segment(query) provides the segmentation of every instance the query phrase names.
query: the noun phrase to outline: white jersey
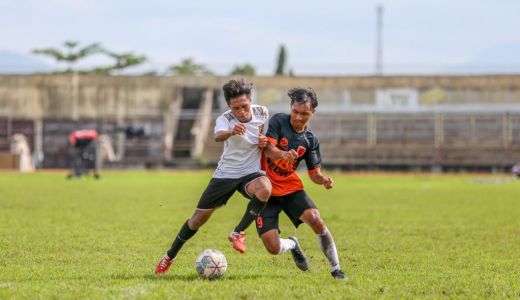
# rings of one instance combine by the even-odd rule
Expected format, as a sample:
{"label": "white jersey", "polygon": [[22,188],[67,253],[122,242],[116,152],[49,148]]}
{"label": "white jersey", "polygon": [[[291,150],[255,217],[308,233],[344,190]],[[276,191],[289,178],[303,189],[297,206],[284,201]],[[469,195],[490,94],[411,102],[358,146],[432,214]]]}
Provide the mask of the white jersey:
{"label": "white jersey", "polygon": [[217,118],[214,133],[221,131],[225,131],[232,130],[236,124],[242,124],[246,126],[246,132],[242,135],[233,135],[224,141],[224,149],[217,167],[212,178],[231,178],[229,179],[239,178],[252,173],[260,172],[260,165],[261,151],[258,147],[258,140],[259,134],[265,135],[267,131],[269,115],[266,107],[257,105],[251,105],[251,109],[252,119],[246,123],[242,123],[234,116],[230,110],[225,112]]}

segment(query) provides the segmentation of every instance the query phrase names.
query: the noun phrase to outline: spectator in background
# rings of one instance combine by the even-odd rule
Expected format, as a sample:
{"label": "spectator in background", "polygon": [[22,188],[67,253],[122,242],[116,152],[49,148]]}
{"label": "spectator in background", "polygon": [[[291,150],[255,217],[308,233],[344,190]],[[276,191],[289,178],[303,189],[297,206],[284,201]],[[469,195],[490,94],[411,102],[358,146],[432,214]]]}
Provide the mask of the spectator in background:
{"label": "spectator in background", "polygon": [[517,163],[513,166],[511,170],[514,175],[518,178],[520,179],[520,162]]}
{"label": "spectator in background", "polygon": [[12,136],[11,147],[11,153],[14,154],[19,155],[19,172],[34,172],[34,168],[32,159],[31,152],[26,136],[22,134],[15,134]]}
{"label": "spectator in background", "polygon": [[72,132],[69,136],[69,140],[71,144],[74,148],[72,155],[72,165],[73,169],[71,174],[69,175],[69,179],[78,178],[82,175],[88,172],[88,168],[93,169],[95,179],[99,178],[98,172],[96,168],[96,145],[95,141],[98,137],[98,132],[95,130],[77,130]]}

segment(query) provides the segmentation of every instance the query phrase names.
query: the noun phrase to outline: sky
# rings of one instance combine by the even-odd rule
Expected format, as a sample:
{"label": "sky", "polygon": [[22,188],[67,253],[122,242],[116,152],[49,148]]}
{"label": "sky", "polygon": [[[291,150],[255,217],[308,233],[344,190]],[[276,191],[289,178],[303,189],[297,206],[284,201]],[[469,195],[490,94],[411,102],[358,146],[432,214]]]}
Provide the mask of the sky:
{"label": "sky", "polygon": [[[371,74],[375,71],[376,43],[376,6],[383,5],[383,73],[499,72],[520,72],[520,0],[381,0],[377,1],[369,0],[276,1],[272,0],[256,1],[205,0],[193,1],[159,0],[136,1],[125,0],[0,0],[0,53],[19,54],[33,61],[56,67],[53,61],[30,53],[33,48],[58,47],[66,40],[75,40],[84,45],[96,42],[113,51],[130,52],[148,57],[148,62],[137,69],[164,72],[169,66],[189,57],[220,74],[226,74],[237,64],[251,63],[260,75],[270,75],[274,72],[276,58],[280,45],[284,44],[288,51],[288,64],[296,75],[318,75]],[[96,56],[85,60],[78,65],[85,68],[108,63],[107,58]],[[0,57],[0,70],[14,60]]]}

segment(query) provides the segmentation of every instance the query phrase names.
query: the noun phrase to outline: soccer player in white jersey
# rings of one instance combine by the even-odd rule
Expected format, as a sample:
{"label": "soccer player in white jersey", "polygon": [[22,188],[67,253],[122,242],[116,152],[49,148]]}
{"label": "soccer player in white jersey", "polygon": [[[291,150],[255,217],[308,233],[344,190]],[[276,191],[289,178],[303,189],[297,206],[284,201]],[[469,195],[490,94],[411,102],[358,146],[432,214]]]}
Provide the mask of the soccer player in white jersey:
{"label": "soccer player in white jersey", "polygon": [[197,231],[210,217],[216,209],[226,204],[229,199],[237,190],[250,200],[243,218],[238,225],[229,236],[234,248],[242,254],[245,250],[245,235],[244,231],[259,215],[265,206],[271,193],[271,183],[260,167],[261,152],[268,142],[265,136],[268,126],[269,113],[266,107],[251,104],[251,96],[252,84],[240,79],[230,81],[223,85],[223,90],[226,101],[230,109],[217,118],[214,133],[215,141],[224,143],[224,149],[220,160],[211,180],[203,193],[193,214],[182,226],[166,255],[159,262],[155,271],[157,275],[166,273],[177,256],[179,251],[187,240],[194,236]]}

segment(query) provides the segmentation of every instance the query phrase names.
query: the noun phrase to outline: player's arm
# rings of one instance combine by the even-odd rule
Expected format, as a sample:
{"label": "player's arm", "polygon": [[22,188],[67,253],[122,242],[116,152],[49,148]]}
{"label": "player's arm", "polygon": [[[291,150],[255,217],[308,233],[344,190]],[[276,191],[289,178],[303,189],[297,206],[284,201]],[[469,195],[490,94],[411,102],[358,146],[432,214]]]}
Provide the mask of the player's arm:
{"label": "player's arm", "polygon": [[222,142],[226,140],[230,137],[234,135],[241,135],[245,134],[246,130],[246,129],[245,125],[241,124],[237,124],[230,130],[222,130],[218,131],[214,134],[214,138],[216,142]]}
{"label": "player's arm", "polygon": [[267,145],[268,144],[268,140],[266,136],[261,134],[260,133],[258,140],[258,146],[260,149],[264,149]]}
{"label": "player's arm", "polygon": [[334,180],[330,177],[325,176],[321,171],[320,168],[318,168],[308,173],[310,178],[315,184],[322,185],[327,189],[331,189],[332,188],[334,184]]}
{"label": "player's arm", "polygon": [[324,175],[321,171],[321,156],[319,146],[319,141],[316,136],[313,136],[312,143],[313,145],[311,150],[306,154],[305,159],[308,170],[308,174],[310,178],[315,184],[322,185],[327,189],[331,189],[333,187],[334,183],[333,179]]}
{"label": "player's arm", "polygon": [[259,129],[258,147],[262,150],[266,147],[268,143],[268,139],[266,135],[269,127],[269,113],[266,107],[262,107],[264,113],[265,123],[260,126]]}
{"label": "player's arm", "polygon": [[266,137],[266,145],[264,148],[264,153],[267,157],[273,161],[280,159],[288,161],[290,163],[297,159],[298,155],[296,151],[292,149],[288,151],[283,151],[277,147],[278,139],[281,135],[282,129],[281,131],[282,126],[279,119],[279,115],[275,115],[269,120],[269,124],[268,129],[265,135]]}
{"label": "player's arm", "polygon": [[298,157],[298,156],[297,152],[293,149],[286,151],[281,150],[275,146],[271,141],[270,143],[268,138],[267,140],[268,140],[266,147],[264,149],[264,153],[269,159],[274,160],[280,159],[285,160],[289,162],[295,161]]}

